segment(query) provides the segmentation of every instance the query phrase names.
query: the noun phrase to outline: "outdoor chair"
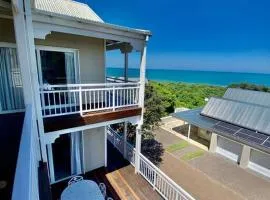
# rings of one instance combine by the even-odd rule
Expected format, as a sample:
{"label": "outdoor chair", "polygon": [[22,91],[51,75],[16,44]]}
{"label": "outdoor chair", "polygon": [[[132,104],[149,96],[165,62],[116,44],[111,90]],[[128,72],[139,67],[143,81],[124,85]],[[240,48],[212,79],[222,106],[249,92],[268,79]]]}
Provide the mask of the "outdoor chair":
{"label": "outdoor chair", "polygon": [[104,183],[100,183],[99,186],[100,189],[103,196],[106,197],[106,185]]}
{"label": "outdoor chair", "polygon": [[83,180],[83,177],[81,176],[76,176],[72,177],[68,182],[68,185],[71,185],[72,184]]}

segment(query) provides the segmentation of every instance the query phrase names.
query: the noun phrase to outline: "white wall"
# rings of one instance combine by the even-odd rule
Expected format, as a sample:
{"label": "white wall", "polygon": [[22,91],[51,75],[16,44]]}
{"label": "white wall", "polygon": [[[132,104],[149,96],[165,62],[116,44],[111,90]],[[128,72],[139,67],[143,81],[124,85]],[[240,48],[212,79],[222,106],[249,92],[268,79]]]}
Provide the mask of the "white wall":
{"label": "white wall", "polygon": [[85,172],[87,172],[96,169],[105,165],[105,127],[100,127],[98,128],[90,129],[83,131],[83,137],[84,143],[83,141],[84,149],[84,154]]}
{"label": "white wall", "polygon": [[[46,46],[59,47],[70,48],[79,50],[80,74],[81,83],[103,83],[105,80],[105,53],[104,40],[102,39],[93,38],[68,34],[58,33],[53,32],[53,33],[47,36],[45,40],[36,39],[35,42],[36,45],[42,45]],[[9,19],[0,19],[0,42],[6,42],[15,44],[15,36],[14,32],[13,21]]]}
{"label": "white wall", "polygon": [[45,40],[36,39],[35,42],[36,45],[40,45],[57,47],[61,47],[75,49],[79,50],[80,74],[81,83],[103,83],[105,80],[105,67],[104,40],[102,39],[91,38],[82,36],[78,36],[69,34],[57,33],[53,33],[48,35]]}

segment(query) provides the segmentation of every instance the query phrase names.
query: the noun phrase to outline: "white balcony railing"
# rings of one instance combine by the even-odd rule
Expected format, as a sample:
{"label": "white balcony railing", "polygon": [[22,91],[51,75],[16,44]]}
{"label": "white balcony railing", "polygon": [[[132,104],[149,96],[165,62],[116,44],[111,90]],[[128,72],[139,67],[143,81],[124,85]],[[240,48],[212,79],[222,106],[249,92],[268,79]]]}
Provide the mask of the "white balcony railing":
{"label": "white balcony railing", "polygon": [[139,83],[103,83],[101,84],[78,84],[56,85],[43,85],[40,89],[42,111],[43,117],[49,117],[65,115],[79,113],[83,115],[90,112],[105,111],[110,110],[114,111],[117,109],[125,108],[134,106],[138,106],[139,102],[139,90],[140,86]]}
{"label": "white balcony railing", "polygon": [[[177,184],[142,154],[140,154],[140,166],[139,173],[150,183],[154,190],[156,190],[164,199],[169,200],[195,200],[192,196]],[[123,156],[124,154],[124,144],[123,137],[114,130],[112,128],[108,127],[107,132],[108,137],[107,138],[118,150]],[[127,152],[126,158],[134,167],[135,163],[135,160],[136,150],[132,145],[127,142],[126,143],[127,147],[126,145]]]}
{"label": "white balcony railing", "polygon": [[34,200],[32,199],[39,200],[38,176],[39,154],[39,149],[38,145],[39,143],[38,139],[38,135],[35,122],[36,120],[34,111],[31,105],[27,105],[26,108],[25,117],[23,127],[20,144],[15,176],[12,195],[12,200],[18,200],[22,199],[27,200]]}

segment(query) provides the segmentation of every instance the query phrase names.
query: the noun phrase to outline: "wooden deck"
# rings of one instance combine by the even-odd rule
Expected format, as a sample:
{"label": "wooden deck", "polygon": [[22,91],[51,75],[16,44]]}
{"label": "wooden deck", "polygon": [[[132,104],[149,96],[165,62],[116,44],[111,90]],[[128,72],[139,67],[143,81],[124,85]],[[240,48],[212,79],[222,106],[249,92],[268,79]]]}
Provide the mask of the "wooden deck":
{"label": "wooden deck", "polygon": [[90,113],[84,116],[83,117],[78,114],[74,114],[70,115],[55,117],[45,118],[44,121],[44,125],[45,133],[48,132],[58,131],[59,130],[71,128],[87,125],[92,124],[115,120],[129,117],[141,115],[141,113],[142,109],[137,107],[133,108],[132,108],[117,110],[116,111],[104,112]]}
{"label": "wooden deck", "polygon": [[[121,200],[119,199],[128,200],[157,200],[162,199],[160,195],[155,191],[153,189],[149,183],[141,176],[134,173],[134,167],[127,162],[129,161],[124,160],[121,154],[108,142],[108,168],[100,168],[96,170],[90,172],[83,175],[85,179],[89,179],[93,180],[98,183],[102,182],[106,184],[108,197],[112,197],[115,200]],[[67,180],[62,182],[58,183],[52,185],[52,189],[53,199],[59,199],[60,196],[65,187],[67,187]]]}

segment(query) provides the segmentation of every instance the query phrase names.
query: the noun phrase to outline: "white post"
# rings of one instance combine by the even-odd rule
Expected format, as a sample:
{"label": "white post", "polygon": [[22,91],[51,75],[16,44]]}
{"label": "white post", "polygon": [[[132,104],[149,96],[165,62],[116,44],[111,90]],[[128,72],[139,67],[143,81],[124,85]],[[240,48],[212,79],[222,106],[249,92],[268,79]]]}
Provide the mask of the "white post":
{"label": "white post", "polygon": [[105,142],[104,140],[105,144],[105,153],[104,151],[105,155],[105,163],[104,164],[106,168],[107,166],[107,126],[105,126],[105,137],[104,135],[105,139]]}
{"label": "white post", "polygon": [[240,159],[239,166],[242,168],[247,168],[249,163],[250,155],[251,151],[251,147],[250,147],[246,145],[244,145],[242,149],[241,157]]}
{"label": "white post", "polygon": [[54,165],[53,158],[52,145],[53,144],[47,144],[48,154],[49,168],[50,178],[50,182],[53,183],[55,182]]}
{"label": "white post", "polygon": [[[83,112],[82,101],[82,89],[80,85],[79,88],[79,102],[80,106],[79,104],[80,110],[80,115],[83,116]],[[91,106],[91,101],[90,103],[90,108]],[[95,99],[94,102],[95,104]],[[91,96],[91,93],[90,94]]]}
{"label": "white post", "polygon": [[140,83],[139,100],[139,105],[142,109],[141,120],[140,125],[142,125],[143,121],[144,99],[145,83],[145,79],[146,63],[146,58],[147,46],[146,44],[148,40],[148,36],[147,36],[145,41],[145,45],[142,51],[141,57],[140,68]]}
{"label": "white post", "polygon": [[113,111],[115,111],[115,86],[113,86]]}
{"label": "white post", "polygon": [[191,125],[189,123],[188,130],[188,141],[190,139],[191,127]]}
{"label": "white post", "polygon": [[135,173],[139,173],[140,169],[140,161],[141,145],[141,129],[139,128],[141,128],[138,124],[138,127],[136,127],[136,150],[135,165]]}
{"label": "white post", "polygon": [[124,153],[124,157],[126,160],[127,156],[127,129],[128,123],[126,120],[124,123],[124,136],[123,140],[124,138],[123,142],[124,150],[123,148]]}
{"label": "white post", "polygon": [[211,137],[209,149],[209,152],[214,153],[216,152],[217,144],[217,136],[218,138],[217,134],[212,132]]}
{"label": "white post", "polygon": [[17,48],[18,60],[20,66],[22,77],[25,104],[33,104],[35,108],[36,116],[37,118],[41,151],[41,157],[44,162],[47,162],[47,155],[45,143],[43,140],[44,131],[44,127],[43,123],[41,103],[39,92],[39,86],[37,69],[35,49],[33,29],[32,22],[32,15],[31,4],[30,0],[26,0],[22,1],[12,1],[13,4],[12,9],[14,22],[14,26],[16,41]]}

